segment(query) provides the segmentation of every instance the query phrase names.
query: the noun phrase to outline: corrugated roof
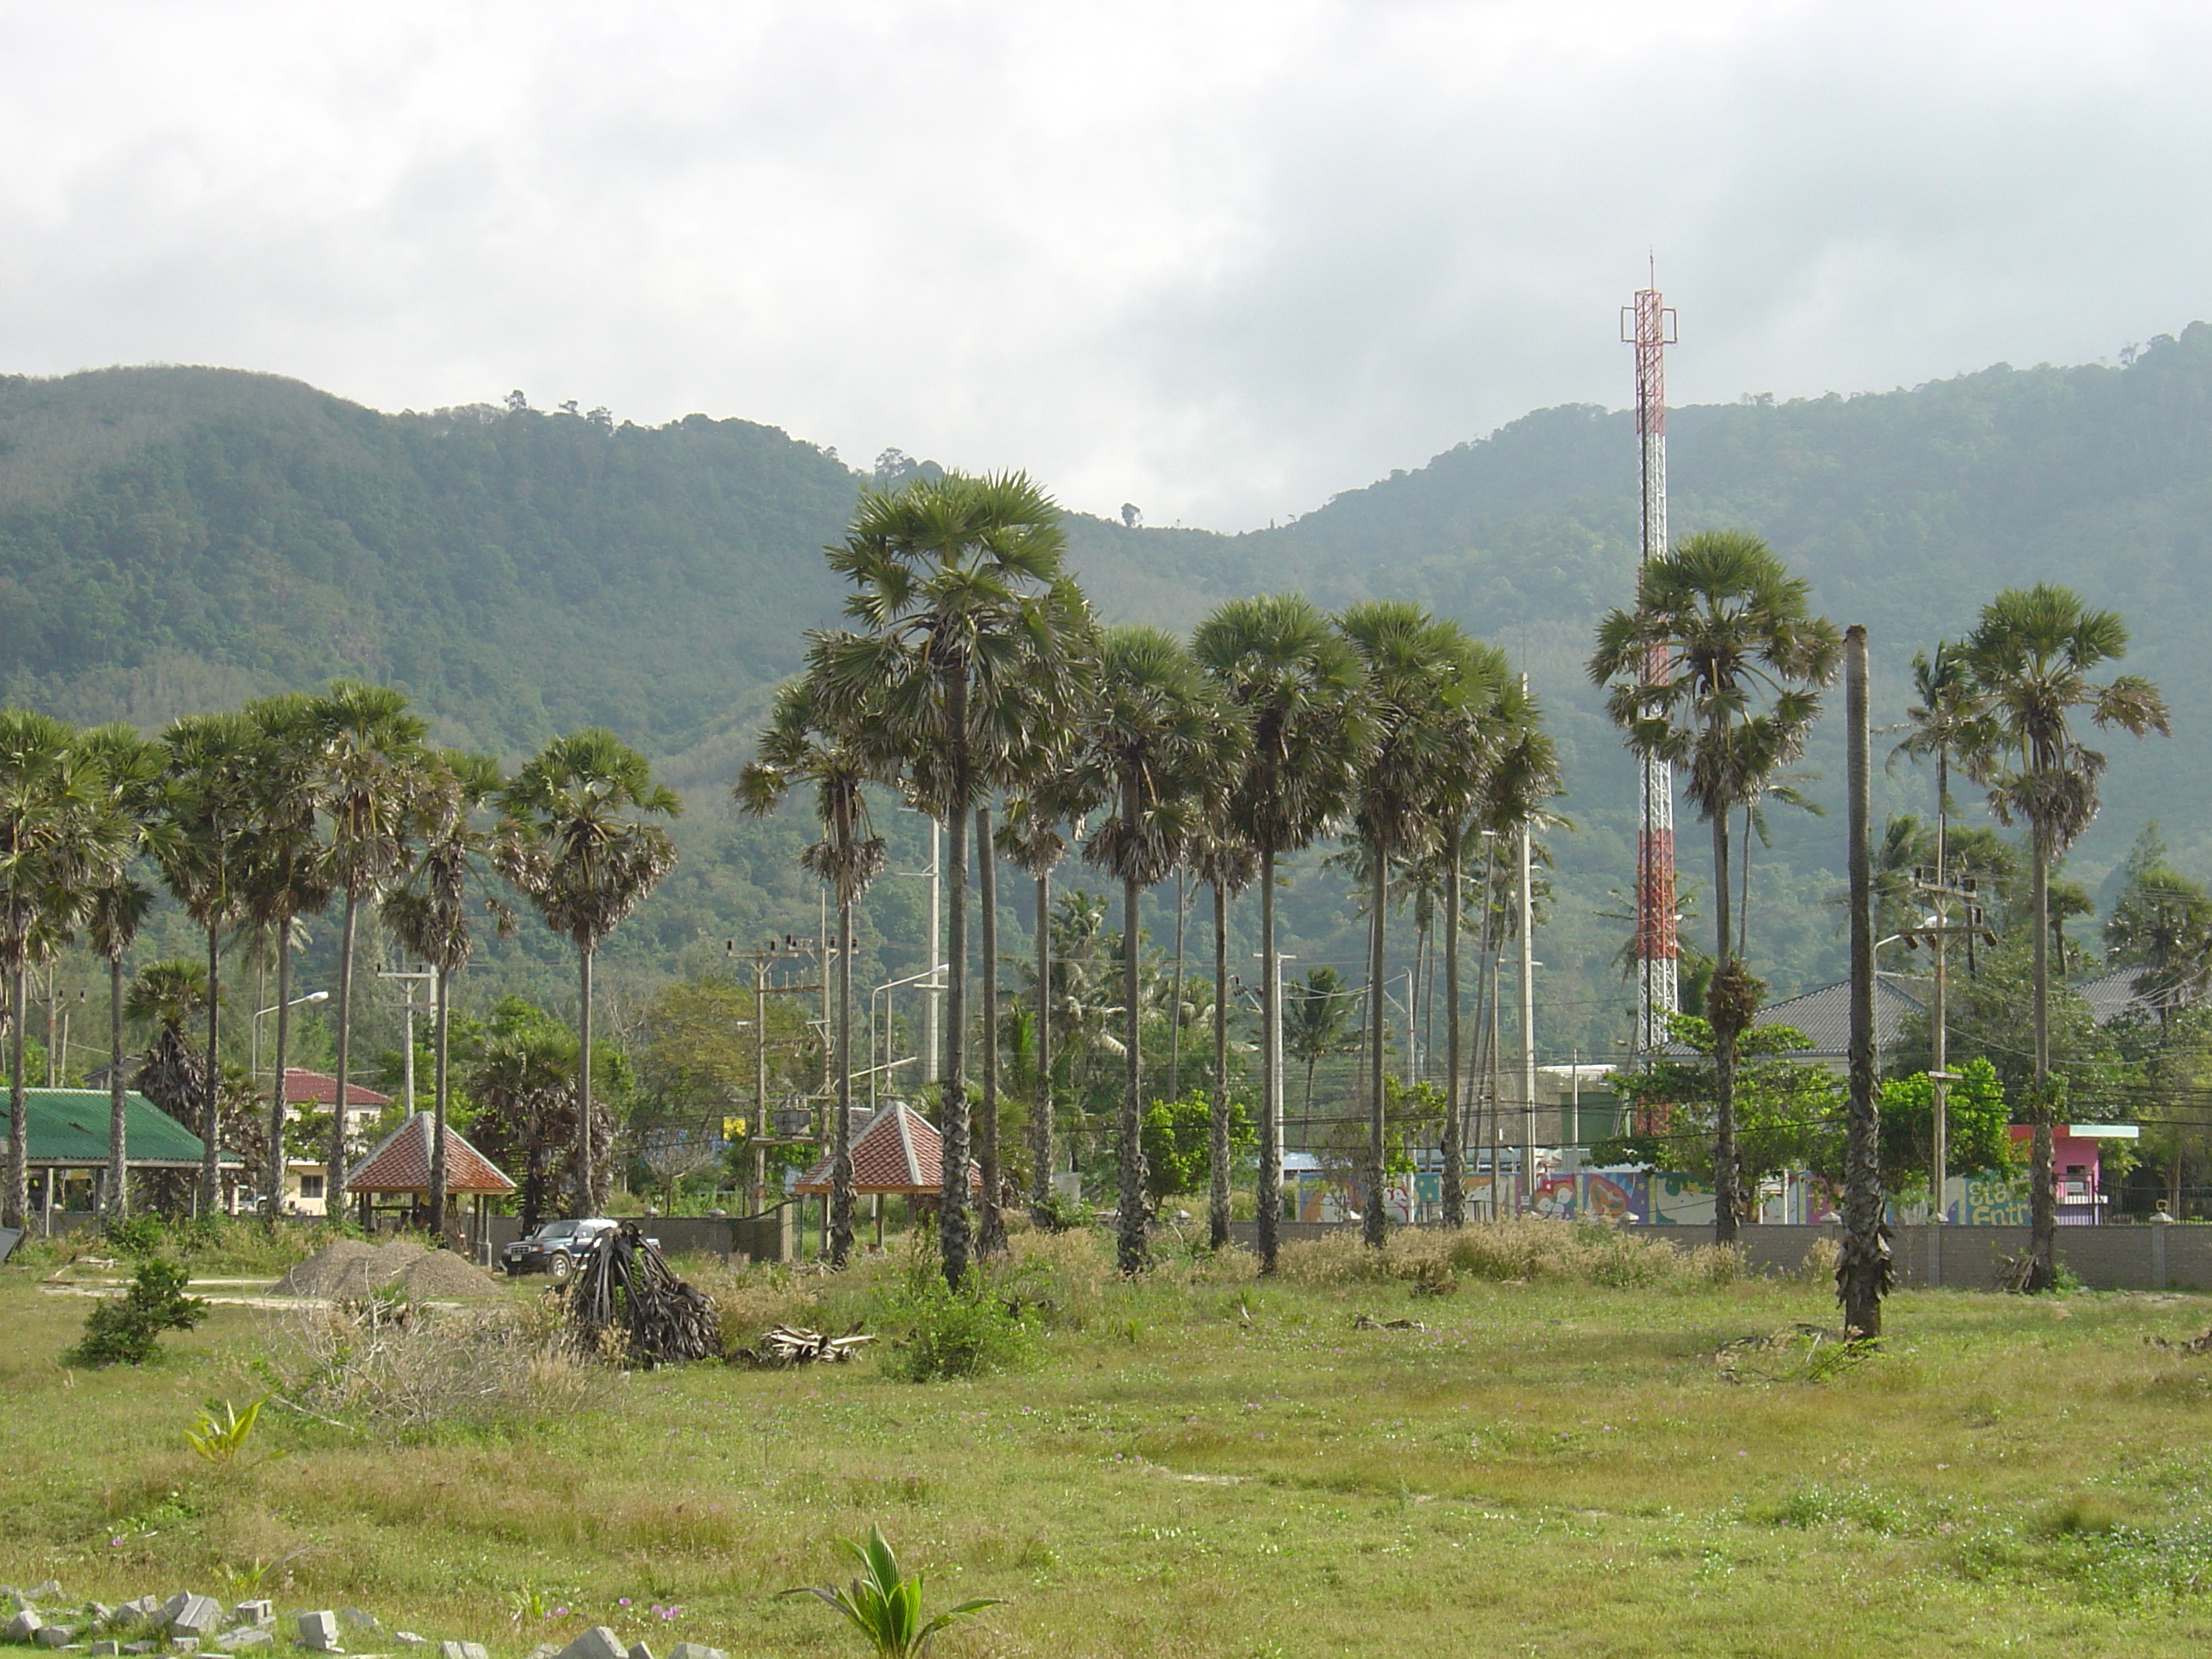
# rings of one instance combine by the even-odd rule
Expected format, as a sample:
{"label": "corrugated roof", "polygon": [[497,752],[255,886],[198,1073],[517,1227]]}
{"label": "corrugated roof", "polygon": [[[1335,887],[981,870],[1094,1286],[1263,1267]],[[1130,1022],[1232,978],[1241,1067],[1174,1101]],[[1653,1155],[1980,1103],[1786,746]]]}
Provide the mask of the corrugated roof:
{"label": "corrugated roof", "polygon": [[[430,1184],[429,1158],[434,1117],[431,1113],[417,1111],[399,1126],[368,1158],[348,1183],[353,1192],[428,1193]],[[452,1193],[503,1195],[515,1191],[517,1185],[447,1123],[445,1133],[447,1190]]]}
{"label": "corrugated roof", "polygon": [[[288,1067],[285,1073],[285,1096],[288,1104],[330,1106],[337,1098],[337,1080],[333,1075]],[[348,1108],[366,1106],[382,1107],[391,1104],[392,1097],[356,1085],[349,1085],[347,1095]]]}
{"label": "corrugated roof", "polygon": [[[1810,1041],[1810,1048],[1798,1052],[1795,1059],[1845,1058],[1849,1048],[1850,994],[1848,981],[1815,989],[1762,1007],[1755,1019],[1759,1025],[1785,1025],[1802,1031]],[[1891,1054],[1902,1044],[1906,1018],[1925,1013],[1917,981],[1901,975],[1880,974],[1875,976],[1874,1002],[1876,1053]],[[1687,1056],[1692,1051],[1684,1044],[1669,1043],[1667,1053]]]}
{"label": "corrugated roof", "polygon": [[[85,1089],[27,1090],[28,1152],[30,1163],[89,1167],[107,1163],[112,1099],[107,1091]],[[201,1139],[136,1091],[125,1092],[125,1152],[131,1165],[193,1167],[199,1164],[205,1147]],[[0,1145],[11,1144],[6,1112],[0,1109]],[[234,1155],[225,1154],[225,1162],[237,1163]]]}
{"label": "corrugated roof", "polygon": [[[927,1194],[942,1191],[943,1141],[936,1127],[901,1102],[874,1114],[854,1143],[854,1193]],[[800,1194],[818,1194],[830,1191],[832,1158],[825,1158],[807,1171],[793,1188]],[[980,1171],[971,1159],[969,1170],[970,1186],[980,1185]]]}
{"label": "corrugated roof", "polygon": [[2170,986],[2160,987],[2147,969],[2137,967],[2116,969],[2086,981],[2075,988],[2090,1006],[2095,1024],[2102,1027],[2136,1014],[2155,1016],[2162,1007],[2187,1007],[2188,995]]}

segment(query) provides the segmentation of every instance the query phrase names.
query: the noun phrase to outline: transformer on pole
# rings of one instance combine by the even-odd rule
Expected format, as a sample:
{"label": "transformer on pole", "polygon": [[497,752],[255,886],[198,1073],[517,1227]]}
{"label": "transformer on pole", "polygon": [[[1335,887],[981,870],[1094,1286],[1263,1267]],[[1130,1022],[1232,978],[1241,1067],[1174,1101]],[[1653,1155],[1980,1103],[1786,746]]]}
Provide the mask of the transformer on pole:
{"label": "transformer on pole", "polygon": [[[1641,811],[1635,899],[1635,952],[1639,981],[1635,1044],[1638,1058],[1649,1057],[1668,1040],[1666,1016],[1677,1011],[1679,947],[1674,824],[1674,790],[1670,767],[1656,754],[1641,757]],[[1668,548],[1664,368],[1664,348],[1675,343],[1675,312],[1665,307],[1654,277],[1651,286],[1638,292],[1621,314],[1622,339],[1635,348],[1636,409],[1641,475],[1641,562],[1648,564]],[[1644,672],[1647,684],[1664,683],[1669,669],[1662,652],[1655,652]]]}

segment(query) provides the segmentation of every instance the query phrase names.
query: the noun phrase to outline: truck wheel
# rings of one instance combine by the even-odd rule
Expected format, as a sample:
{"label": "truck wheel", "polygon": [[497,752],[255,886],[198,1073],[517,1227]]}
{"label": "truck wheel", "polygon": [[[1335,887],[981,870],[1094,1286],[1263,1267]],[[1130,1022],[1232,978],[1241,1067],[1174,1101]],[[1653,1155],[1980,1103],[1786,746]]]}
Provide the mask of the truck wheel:
{"label": "truck wheel", "polygon": [[572,1260],[566,1253],[555,1253],[549,1258],[548,1267],[549,1275],[556,1285],[563,1284],[570,1279],[574,1270]]}

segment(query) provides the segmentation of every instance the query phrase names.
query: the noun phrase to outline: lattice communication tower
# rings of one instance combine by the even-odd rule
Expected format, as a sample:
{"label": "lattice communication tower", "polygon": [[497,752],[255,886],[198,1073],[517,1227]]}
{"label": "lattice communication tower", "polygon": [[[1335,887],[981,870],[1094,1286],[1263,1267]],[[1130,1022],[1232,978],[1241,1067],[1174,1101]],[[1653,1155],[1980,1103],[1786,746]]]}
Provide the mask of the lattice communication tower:
{"label": "lattice communication tower", "polygon": [[[1636,1043],[1639,1056],[1651,1055],[1668,1041],[1665,1016],[1677,1011],[1679,947],[1673,782],[1670,766],[1656,755],[1645,754],[1641,760],[1641,816],[1636,885],[1635,945],[1639,987]],[[1668,548],[1664,349],[1676,342],[1675,312],[1666,307],[1654,281],[1621,313],[1622,338],[1634,347],[1638,432],[1640,445],[1642,562],[1648,564]],[[1646,684],[1664,684],[1669,669],[1663,653],[1656,653],[1644,669]]]}

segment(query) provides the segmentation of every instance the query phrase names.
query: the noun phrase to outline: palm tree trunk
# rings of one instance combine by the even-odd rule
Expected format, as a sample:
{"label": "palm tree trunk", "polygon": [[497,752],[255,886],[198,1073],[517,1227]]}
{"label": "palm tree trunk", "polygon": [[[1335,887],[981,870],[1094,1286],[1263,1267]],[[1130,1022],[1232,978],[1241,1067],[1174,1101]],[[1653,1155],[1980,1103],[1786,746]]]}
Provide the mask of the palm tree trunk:
{"label": "palm tree trunk", "polygon": [[840,891],[838,911],[837,1029],[838,1089],[834,1127],[830,1224],[830,1249],[832,1267],[841,1268],[847,1264],[853,1247],[854,1205],[851,1126],[853,1093],[851,962],[853,945],[853,902],[849,893]]}
{"label": "palm tree trunk", "polygon": [[220,1013],[219,957],[219,929],[211,924],[208,931],[209,994],[205,1095],[203,1116],[204,1146],[200,1184],[203,1214],[212,1216],[218,1207],[220,1198],[220,1068],[218,1043]]}
{"label": "palm tree trunk", "polygon": [[358,915],[358,896],[349,890],[343,908],[340,950],[337,1046],[337,1079],[325,1185],[325,1215],[333,1220],[343,1220],[348,1195],[348,1104],[350,1053],[350,1000]]}
{"label": "palm tree trunk", "polygon": [[289,1041],[290,969],[289,920],[279,920],[277,929],[277,981],[274,1070],[270,1121],[270,1167],[264,1177],[264,1218],[273,1227],[282,1212],[285,1163],[283,1143],[288,1112],[285,1088]]}
{"label": "palm tree trunk", "polygon": [[975,816],[978,903],[980,908],[981,1097],[975,1131],[981,1183],[977,1251],[984,1260],[1006,1252],[1006,1239],[1000,1201],[1001,1176],[999,1133],[998,1072],[997,944],[995,903],[995,856],[992,842],[990,810],[979,807]]}
{"label": "palm tree trunk", "polygon": [[1276,935],[1274,854],[1272,848],[1263,848],[1261,854],[1262,1049],[1260,1146],[1255,1212],[1255,1238],[1261,1273],[1273,1273],[1277,1265],[1282,1202],[1281,1127],[1277,1110],[1282,1058],[1280,1047],[1279,967]]}
{"label": "palm tree trunk", "polygon": [[[1737,1239],[1735,1127],[1734,1103],[1737,1047],[1731,1019],[1723,1018],[1713,1020],[1715,1044],[1715,1243],[1729,1245]],[[1717,958],[1714,981],[1721,983],[1731,961],[1730,869],[1727,814],[1724,810],[1713,814],[1711,827],[1716,884]]]}
{"label": "palm tree trunk", "polygon": [[[592,1078],[592,989],[593,948],[591,940],[580,937],[580,1038],[576,1167],[573,1215],[579,1219],[593,1214],[595,1187]],[[765,1030],[755,1032],[757,1041],[765,1042]]]}
{"label": "palm tree trunk", "polygon": [[437,1006],[434,1027],[434,1118],[429,1174],[429,1230],[434,1238],[445,1237],[448,1174],[445,1139],[449,1105],[449,971],[442,963],[435,967]]}
{"label": "palm tree trunk", "polygon": [[1172,984],[1170,1041],[1169,1100],[1180,1100],[1180,1040],[1182,1024],[1184,976],[1184,955],[1188,905],[1188,869],[1178,868],[1177,878],[1176,951]]}
{"label": "palm tree trunk", "polygon": [[1214,977],[1212,1084],[1209,1173],[1209,1243],[1216,1252],[1226,1248],[1230,1240],[1231,1200],[1230,1191],[1231,1126],[1230,1100],[1226,1074],[1228,987],[1225,888],[1218,884],[1213,884]]}
{"label": "palm tree trunk", "polygon": [[2039,1292],[2055,1285],[2056,1194],[2050,1068],[2048,1006],[2049,959],[2049,860],[2039,836],[2032,828],[2030,840],[2035,924],[2033,951],[2034,1081],[2032,1111],[2031,1193],[2031,1253],[2034,1260],[2027,1288]]}
{"label": "palm tree trunk", "polygon": [[1388,883],[1388,861],[1379,848],[1370,849],[1372,860],[1369,977],[1369,1044],[1368,1064],[1369,1110],[1368,1182],[1362,1235],[1366,1244],[1379,1249],[1385,1243],[1387,1219],[1384,1211],[1384,1188],[1387,1148],[1387,1111],[1384,1055],[1387,1024],[1383,984]]}
{"label": "palm tree trunk", "polygon": [[122,958],[119,952],[109,957],[111,985],[110,1130],[110,1156],[106,1212],[111,1219],[122,1219],[128,1212],[127,1100],[124,1068],[124,1010],[125,991]]}
{"label": "palm tree trunk", "polygon": [[1443,945],[1446,1016],[1446,1110],[1443,1133],[1442,1203],[1444,1225],[1455,1229],[1466,1225],[1463,1129],[1460,1069],[1462,1056],[1461,994],[1459,954],[1462,900],[1461,884],[1462,829],[1455,817],[1446,830],[1444,884],[1445,917]]}
{"label": "palm tree trunk", "polygon": [[27,1228],[29,1206],[27,1142],[27,1095],[25,1078],[26,1048],[25,1035],[27,966],[19,962],[10,973],[10,1142],[5,1211],[0,1224],[16,1228]]}
{"label": "palm tree trunk", "polygon": [[947,686],[946,711],[951,751],[951,807],[945,816],[949,869],[947,936],[948,981],[945,1000],[940,1130],[942,1143],[939,1236],[943,1272],[950,1286],[960,1289],[969,1274],[972,1251],[972,1224],[969,1205],[971,1139],[965,1074],[969,821],[966,810],[971,781],[967,745],[968,687],[964,673],[955,673]]}
{"label": "palm tree trunk", "polygon": [[1036,876],[1035,941],[1036,954],[1036,986],[1035,1015],[1036,1089],[1031,1129],[1033,1164],[1032,1220],[1040,1229],[1048,1224],[1055,1159],[1051,1036],[1051,937],[1049,918],[1050,882],[1048,872]]}
{"label": "palm tree trunk", "polygon": [[1117,1226],[1117,1265],[1125,1274],[1134,1274],[1145,1267],[1146,1242],[1146,1169],[1141,1140],[1141,1059],[1139,1037],[1140,890],[1135,879],[1124,879],[1123,993],[1124,996],[1124,1083],[1119,1129],[1119,1194]]}
{"label": "palm tree trunk", "polygon": [[1847,633],[1845,652],[1850,896],[1850,1008],[1848,1051],[1849,1099],[1844,1196],[1844,1238],[1836,1277],[1847,1331],[1875,1339],[1881,1334],[1882,1302],[1890,1278],[1880,1156],[1880,1116],[1875,1069],[1874,1008],[1874,943],[1869,823],[1869,745],[1866,632],[1856,624]]}

